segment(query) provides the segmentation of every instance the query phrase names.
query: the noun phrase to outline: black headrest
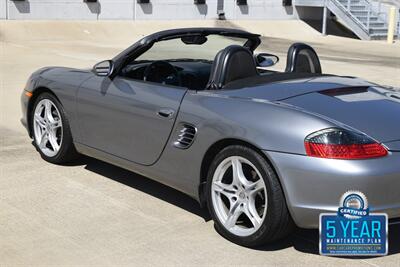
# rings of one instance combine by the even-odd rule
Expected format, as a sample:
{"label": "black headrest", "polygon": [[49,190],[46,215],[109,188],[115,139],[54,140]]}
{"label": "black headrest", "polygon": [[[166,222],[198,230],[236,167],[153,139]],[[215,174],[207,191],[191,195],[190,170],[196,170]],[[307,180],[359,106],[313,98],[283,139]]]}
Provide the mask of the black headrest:
{"label": "black headrest", "polygon": [[213,65],[211,70],[210,79],[207,86],[207,89],[220,89],[226,84],[232,81],[253,76],[258,74],[255,60],[251,51],[244,47],[237,45],[231,45],[222,50],[218,52],[214,60]]}
{"label": "black headrest", "polygon": [[314,49],[310,46],[306,44],[302,43],[295,43],[288,49],[286,69],[285,72],[308,73],[322,73],[321,66],[319,59]]}

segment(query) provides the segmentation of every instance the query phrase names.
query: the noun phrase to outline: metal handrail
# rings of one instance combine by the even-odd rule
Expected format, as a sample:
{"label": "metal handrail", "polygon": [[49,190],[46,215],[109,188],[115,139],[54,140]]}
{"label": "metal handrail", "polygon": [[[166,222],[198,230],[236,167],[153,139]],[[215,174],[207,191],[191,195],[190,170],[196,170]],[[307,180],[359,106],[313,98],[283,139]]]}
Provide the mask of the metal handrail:
{"label": "metal handrail", "polygon": [[349,18],[350,18],[356,23],[368,34],[369,34],[371,20],[371,16],[373,16],[377,17],[380,22],[384,24],[387,28],[387,21],[383,18],[381,17],[381,13],[374,10],[374,8],[370,0],[360,0],[361,4],[367,6],[367,20],[368,21],[364,22],[360,20],[355,16],[353,14],[351,10],[351,0],[347,0],[347,1],[346,5],[337,0],[332,0],[330,1],[336,5],[336,6],[344,11]]}
{"label": "metal handrail", "polygon": [[369,29],[370,29],[370,21],[371,9],[371,5],[368,5],[367,21],[367,23],[366,27]]}
{"label": "metal handrail", "polygon": [[329,0],[339,8],[343,10],[348,17],[352,19],[355,23],[359,25],[363,31],[369,35],[369,27],[368,29],[364,23],[363,23],[356,17],[341,3],[337,0]]}
{"label": "metal handrail", "polygon": [[[372,11],[373,15],[374,14],[386,24],[384,25],[388,24],[386,22],[386,19],[381,17],[381,14],[380,9],[377,11]],[[370,7],[372,7],[372,4],[370,0],[361,0],[359,1],[363,1]],[[380,6],[381,1],[378,1],[378,2]]]}
{"label": "metal handrail", "polygon": [[398,17],[397,26],[397,37],[400,41],[400,12],[399,10],[397,17]]}

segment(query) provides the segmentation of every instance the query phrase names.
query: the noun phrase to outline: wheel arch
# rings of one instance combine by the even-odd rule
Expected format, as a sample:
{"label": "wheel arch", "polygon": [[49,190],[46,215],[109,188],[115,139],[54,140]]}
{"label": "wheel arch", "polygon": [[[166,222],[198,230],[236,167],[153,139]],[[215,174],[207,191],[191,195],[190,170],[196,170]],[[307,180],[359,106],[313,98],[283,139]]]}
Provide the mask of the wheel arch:
{"label": "wheel arch", "polygon": [[202,207],[206,207],[206,188],[207,176],[209,168],[213,160],[220,151],[229,146],[236,145],[241,145],[250,148],[254,150],[258,153],[268,162],[278,178],[279,182],[281,186],[285,196],[285,201],[286,199],[285,191],[282,186],[281,179],[273,163],[265,153],[257,146],[247,141],[239,139],[231,138],[226,138],[228,139],[223,139],[216,142],[209,147],[204,156],[202,160],[200,172],[199,195],[199,200]]}

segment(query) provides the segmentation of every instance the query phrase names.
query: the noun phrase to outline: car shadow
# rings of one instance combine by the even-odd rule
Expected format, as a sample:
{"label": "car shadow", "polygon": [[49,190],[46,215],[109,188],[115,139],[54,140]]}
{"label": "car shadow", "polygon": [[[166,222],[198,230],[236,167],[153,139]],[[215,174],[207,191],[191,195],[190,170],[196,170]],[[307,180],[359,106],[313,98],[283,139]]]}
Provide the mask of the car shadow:
{"label": "car shadow", "polygon": [[[159,199],[167,202],[202,218],[207,222],[212,220],[206,208],[201,208],[197,201],[181,192],[155,181],[140,175],[121,168],[96,159],[83,156],[76,164],[70,166],[85,165],[85,169],[122,184],[143,192]],[[292,247],[298,251],[310,254],[319,254],[319,234],[318,230],[313,230],[296,228],[294,232],[286,238],[270,244],[256,248],[254,250],[267,251],[274,251]],[[400,223],[389,225],[389,255],[400,253]],[[341,257],[348,259],[359,259],[360,257]],[[374,257],[362,257],[364,259]]]}
{"label": "car shadow", "polygon": [[201,208],[198,202],[194,199],[186,195],[179,191],[140,175],[118,167],[96,159],[84,157],[79,161],[85,165],[85,169],[93,172],[110,179],[140,191],[176,206],[182,209],[201,217],[206,221],[212,220],[205,208]]}
{"label": "car shadow", "polygon": [[[292,247],[298,251],[305,253],[319,255],[319,231],[315,230],[303,229],[297,228],[293,234],[282,240],[278,242],[268,245],[257,248],[257,250],[268,251],[278,250],[285,248]],[[388,255],[392,255],[400,253],[400,223],[396,223],[398,224],[389,225],[388,239],[389,241],[389,250]],[[349,259],[365,259],[378,257],[380,256],[360,257],[347,257],[339,256],[340,258]]]}

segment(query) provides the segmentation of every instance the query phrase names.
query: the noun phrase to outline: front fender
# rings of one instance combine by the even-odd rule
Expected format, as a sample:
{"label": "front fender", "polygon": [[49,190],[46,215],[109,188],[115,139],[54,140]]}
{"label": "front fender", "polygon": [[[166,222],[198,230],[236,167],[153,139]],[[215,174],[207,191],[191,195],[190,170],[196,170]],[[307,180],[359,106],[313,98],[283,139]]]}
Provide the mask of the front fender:
{"label": "front fender", "polygon": [[40,93],[45,91],[48,92],[53,93],[62,105],[68,118],[72,135],[75,140],[79,139],[78,127],[76,121],[76,116],[75,112],[76,108],[76,94],[79,87],[83,82],[93,76],[94,74],[90,71],[59,67],[46,67],[38,70],[29,77],[24,90],[32,93],[32,97],[27,98],[24,92],[21,97],[22,115],[21,123],[27,128],[29,134],[31,135],[30,123],[30,113],[31,113],[36,99]]}

